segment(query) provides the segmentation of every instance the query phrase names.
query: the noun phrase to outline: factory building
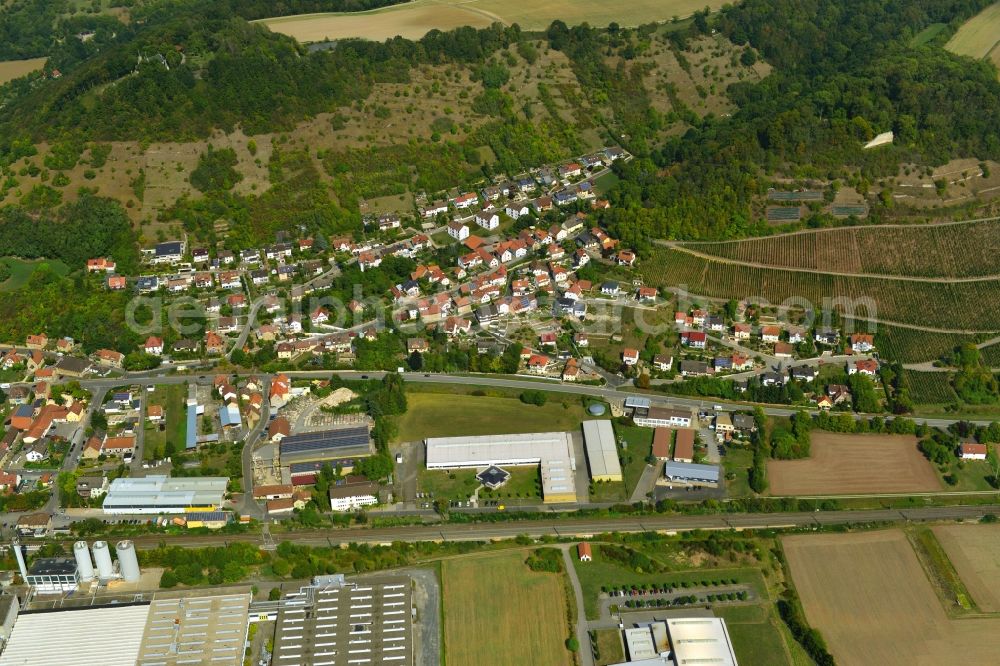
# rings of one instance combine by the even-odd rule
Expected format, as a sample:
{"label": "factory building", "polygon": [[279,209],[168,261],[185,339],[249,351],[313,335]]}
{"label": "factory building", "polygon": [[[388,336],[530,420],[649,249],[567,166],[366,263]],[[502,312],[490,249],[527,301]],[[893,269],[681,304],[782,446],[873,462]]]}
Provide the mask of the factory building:
{"label": "factory building", "polygon": [[38,558],[32,564],[25,577],[25,582],[29,585],[35,587],[38,592],[71,592],[77,590],[79,583],[79,578],[76,561],[72,558]]}
{"label": "factory building", "polygon": [[595,481],[622,481],[623,479],[616,443],[614,431],[610,420],[589,420],[583,422],[583,430],[586,454],[589,466],[591,478]]}
{"label": "factory building", "polygon": [[719,469],[718,465],[697,464],[672,461],[668,461],[664,467],[664,474],[667,480],[673,482],[685,485],[694,485],[716,487],[719,482]]}
{"label": "factory building", "polygon": [[691,427],[693,420],[691,408],[676,408],[652,406],[650,398],[631,396],[624,401],[625,412],[629,414],[637,426],[648,427],[661,427],[684,428]]}
{"label": "factory building", "polygon": [[623,630],[623,636],[627,661],[611,666],[679,666],[699,664],[711,664],[715,666],[738,666],[725,621],[715,617],[679,617],[640,623]]}
{"label": "factory building", "polygon": [[376,666],[410,666],[413,662],[413,640],[411,590],[411,578],[401,575],[386,575],[350,582],[341,575],[316,577],[311,585],[286,597],[278,613],[271,666]]}
{"label": "factory building", "polygon": [[539,465],[544,503],[573,503],[577,501],[575,481],[576,463],[571,434],[563,432],[431,438],[425,440],[427,469],[453,469],[470,468],[483,469],[493,466],[501,467]]}
{"label": "factory building", "polygon": [[250,590],[241,587],[207,594],[199,592],[161,592],[154,595],[152,602],[128,603],[17,613],[4,650],[0,654],[0,666],[169,666],[218,664],[233,665],[242,663],[249,622]]}
{"label": "factory building", "polygon": [[221,510],[228,483],[228,477],[206,477],[172,478],[160,475],[154,475],[141,478],[120,478],[113,481],[103,503],[104,514],[149,514],[215,511]]}
{"label": "factory building", "polygon": [[136,661],[136,666],[179,666],[183,664],[242,664],[249,623],[250,592],[242,590],[231,594],[193,595],[185,592],[157,594],[150,605]]}
{"label": "factory building", "polygon": [[353,466],[353,459],[372,455],[373,448],[368,425],[364,424],[313,432],[302,433],[283,437],[278,445],[281,464],[289,466],[300,463],[313,462],[330,462],[333,466],[342,461],[350,461]]}

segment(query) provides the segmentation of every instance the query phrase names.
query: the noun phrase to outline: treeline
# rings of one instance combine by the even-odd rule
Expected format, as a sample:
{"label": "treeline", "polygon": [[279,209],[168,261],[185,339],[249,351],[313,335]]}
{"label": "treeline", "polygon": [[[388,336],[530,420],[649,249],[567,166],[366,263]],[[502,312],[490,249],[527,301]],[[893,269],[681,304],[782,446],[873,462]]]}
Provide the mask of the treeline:
{"label": "treeline", "polygon": [[129,220],[119,203],[113,200],[86,194],[76,202],[67,204],[58,209],[32,213],[16,206],[8,206],[0,209],[0,246],[2,254],[28,258],[48,258],[63,260],[72,270],[83,269],[88,258],[109,256],[115,259],[121,272],[132,273],[137,269],[139,261],[136,239]]}

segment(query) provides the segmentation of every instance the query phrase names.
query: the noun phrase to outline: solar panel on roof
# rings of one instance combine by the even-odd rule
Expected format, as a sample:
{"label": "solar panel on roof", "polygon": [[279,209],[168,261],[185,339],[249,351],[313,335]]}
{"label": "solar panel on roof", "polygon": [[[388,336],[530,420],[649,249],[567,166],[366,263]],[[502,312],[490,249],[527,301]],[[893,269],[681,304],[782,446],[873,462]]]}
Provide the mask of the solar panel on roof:
{"label": "solar panel on roof", "polygon": [[369,432],[367,426],[340,429],[298,434],[283,438],[280,443],[280,451],[282,455],[293,453],[298,453],[340,448],[349,448],[368,445],[369,441]]}

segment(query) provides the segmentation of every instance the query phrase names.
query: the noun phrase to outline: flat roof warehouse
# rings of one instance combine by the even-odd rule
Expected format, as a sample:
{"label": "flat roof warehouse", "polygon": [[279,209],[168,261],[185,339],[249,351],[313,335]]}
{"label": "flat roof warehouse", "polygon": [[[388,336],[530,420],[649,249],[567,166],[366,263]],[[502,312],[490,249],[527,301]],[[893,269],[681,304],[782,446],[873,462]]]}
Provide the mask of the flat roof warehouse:
{"label": "flat roof warehouse", "polygon": [[221,509],[228,484],[228,477],[205,477],[171,478],[160,474],[139,478],[121,478],[113,480],[103,503],[103,509],[106,514],[128,513],[181,513],[193,510],[211,511]]}
{"label": "flat roof warehouse", "polygon": [[426,439],[426,469],[485,468],[491,466],[518,466],[539,465],[542,482],[543,501],[549,503],[577,501],[575,482],[576,463],[571,434],[564,432],[432,438]]}

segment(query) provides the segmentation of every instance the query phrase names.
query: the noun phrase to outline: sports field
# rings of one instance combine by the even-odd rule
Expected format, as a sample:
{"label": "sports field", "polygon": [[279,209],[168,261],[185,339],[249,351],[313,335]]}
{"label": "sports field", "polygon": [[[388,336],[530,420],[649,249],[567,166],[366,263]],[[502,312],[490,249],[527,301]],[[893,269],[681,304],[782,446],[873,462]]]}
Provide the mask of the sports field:
{"label": "sports field", "polygon": [[1000,524],[978,524],[976,525],[942,525],[933,527],[933,531],[959,575],[980,610],[988,612],[1000,612]]}
{"label": "sports field", "polygon": [[407,412],[398,418],[399,432],[397,440],[402,442],[415,441],[431,437],[565,431],[577,429],[586,416],[580,401],[568,398],[566,403],[551,399],[544,406],[526,405],[516,398],[409,392],[407,396],[408,406]]}
{"label": "sports field", "polygon": [[946,49],[956,54],[969,56],[978,59],[984,58],[1000,44],[1000,3],[996,3],[987,8],[961,26],[952,38],[945,44]]}
{"label": "sports field", "polygon": [[0,85],[34,71],[41,69],[44,65],[47,57],[10,61],[0,61]]}
{"label": "sports field", "polygon": [[807,495],[912,492],[941,490],[941,485],[932,466],[917,449],[917,438],[909,436],[877,435],[856,435],[814,431],[812,435],[811,458],[796,460],[770,460],[767,465],[771,493],[775,495]]}
{"label": "sports field", "polygon": [[951,620],[945,613],[905,534],[900,529],[846,534],[797,535],[782,539],[792,579],[796,587],[809,623],[820,631],[837,663],[843,666],[879,664],[886,666],[912,666],[916,664],[993,664],[1000,649],[1000,620],[988,619]]}
{"label": "sports field", "polygon": [[525,553],[519,551],[481,557],[477,556],[446,560],[442,564],[442,576],[444,615],[444,641],[448,666],[520,666],[527,664],[563,665],[572,663],[572,657],[563,644],[569,636],[565,591],[562,574],[532,572],[524,563]]}
{"label": "sports field", "polygon": [[308,42],[356,37],[374,40],[384,40],[398,35],[413,39],[420,38],[432,29],[448,30],[461,26],[485,27],[497,21],[509,25],[515,23],[527,30],[544,30],[556,19],[575,25],[585,21],[592,25],[603,26],[616,22],[623,26],[633,26],[687,16],[706,7],[717,9],[725,3],[718,0],[619,0],[613,3],[602,0],[555,0],[545,3],[528,0],[416,0],[411,2],[366,12],[313,14],[265,19],[260,21],[274,31],[289,35],[303,42]]}

